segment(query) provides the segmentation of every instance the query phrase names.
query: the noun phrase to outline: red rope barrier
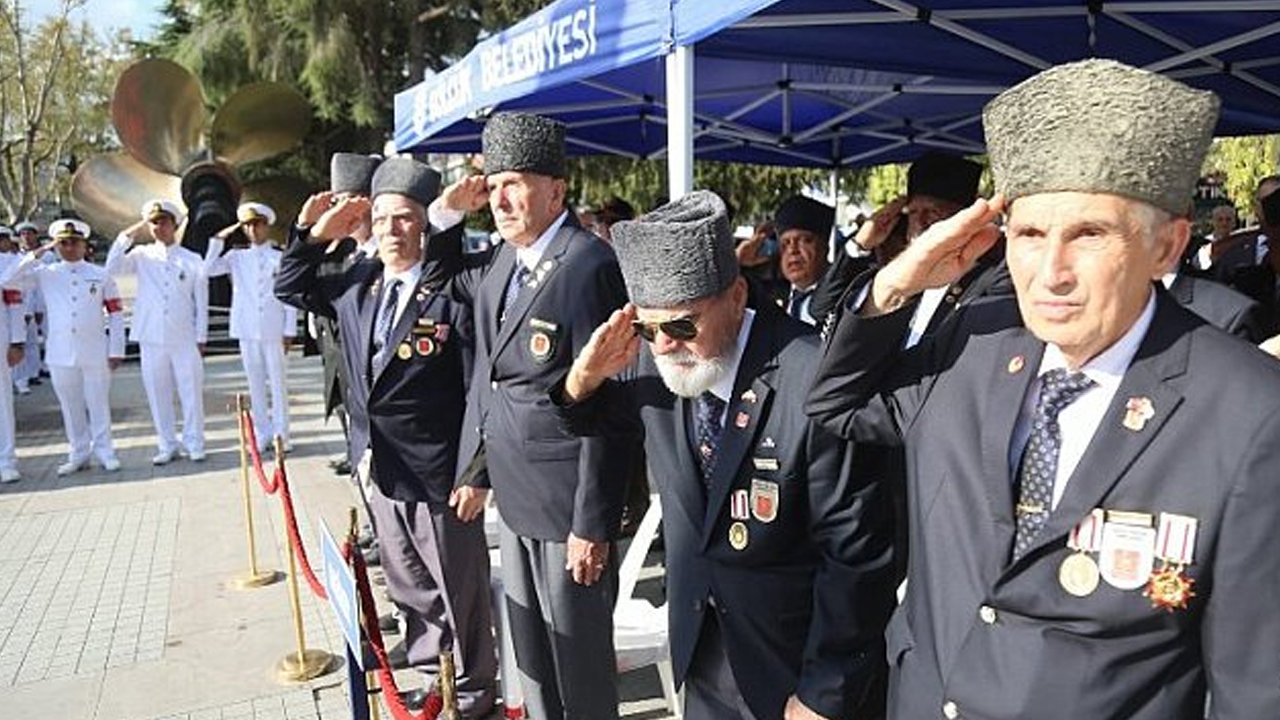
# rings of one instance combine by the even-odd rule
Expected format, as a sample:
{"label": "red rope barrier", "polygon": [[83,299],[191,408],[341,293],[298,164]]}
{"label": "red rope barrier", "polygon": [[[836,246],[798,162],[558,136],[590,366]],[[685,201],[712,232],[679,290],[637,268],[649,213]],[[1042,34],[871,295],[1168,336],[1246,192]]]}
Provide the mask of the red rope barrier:
{"label": "red rope barrier", "polygon": [[314,573],[303,545],[297,525],[293,502],[287,480],[287,476],[282,467],[277,466],[275,478],[279,488],[285,515],[286,525],[289,542],[300,566],[302,574],[313,593],[321,599],[327,600],[327,593],[323,585]]}
{"label": "red rope barrier", "polygon": [[269,495],[274,494],[279,488],[281,471],[278,467],[269,483],[266,478],[250,411],[246,408],[241,414],[240,423],[242,441],[248,445],[248,452],[251,460],[250,467],[264,491]]}
{"label": "red rope barrier", "polygon": [[383,696],[395,720],[436,720],[443,709],[443,700],[435,690],[429,693],[422,709],[419,713],[413,713],[404,705],[386,653],[364,561],[362,554],[353,551],[350,556],[355,576],[365,628],[372,651],[377,660],[378,666],[377,671]]}

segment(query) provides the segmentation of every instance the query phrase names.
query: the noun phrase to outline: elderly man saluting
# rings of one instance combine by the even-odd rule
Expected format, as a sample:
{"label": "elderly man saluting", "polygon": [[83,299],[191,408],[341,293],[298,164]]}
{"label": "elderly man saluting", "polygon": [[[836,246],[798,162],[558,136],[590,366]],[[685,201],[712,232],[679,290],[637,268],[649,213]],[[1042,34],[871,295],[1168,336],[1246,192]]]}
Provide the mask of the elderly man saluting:
{"label": "elderly man saluting", "polygon": [[[594,334],[551,399],[563,405],[571,429],[589,435],[639,414],[644,426],[651,477],[663,497],[672,656],[686,691],[685,717],[691,720],[748,720],[880,717],[867,703],[880,701],[881,635],[893,604],[890,534],[876,480],[854,477],[848,444],[807,420],[802,405],[821,352],[815,331],[770,303],[747,308],[747,283],[738,270],[724,204],[714,193],[700,191],[613,229],[613,241],[634,304],[616,312]],[[641,362],[630,378],[612,381],[636,360]]]}
{"label": "elderly man saluting", "polygon": [[[808,405],[821,422],[852,438],[902,437],[908,454],[911,539],[908,595],[889,626],[890,714],[897,717],[1202,719],[1208,689],[1214,718],[1273,718],[1280,703],[1280,616],[1273,604],[1280,563],[1273,534],[1280,519],[1280,365],[1183,309],[1156,282],[1180,259],[1191,229],[1184,215],[1217,117],[1218,98],[1161,76],[1109,61],[1091,60],[1049,69],[999,95],[984,111],[987,142],[1000,199],[981,201],[929,229],[874,277],[865,299],[838,324]],[[911,297],[958,278],[998,237],[994,220],[1007,201],[1007,260],[1017,298],[972,304],[911,351],[899,351]]]}

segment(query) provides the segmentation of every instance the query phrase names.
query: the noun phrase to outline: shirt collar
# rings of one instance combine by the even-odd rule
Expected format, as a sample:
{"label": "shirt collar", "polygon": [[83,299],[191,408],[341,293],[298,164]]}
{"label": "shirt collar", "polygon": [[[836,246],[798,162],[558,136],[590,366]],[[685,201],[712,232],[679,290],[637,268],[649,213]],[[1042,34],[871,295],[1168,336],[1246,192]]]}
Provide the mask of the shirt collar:
{"label": "shirt collar", "polygon": [[748,341],[755,314],[754,309],[746,308],[744,313],[731,362],[726,366],[726,371],[710,390],[717,397],[729,404],[732,397],[740,363]]}
{"label": "shirt collar", "polygon": [[420,278],[422,268],[420,263],[416,263],[408,269],[399,273],[395,273],[385,266],[383,272],[383,283],[384,287],[389,286],[390,283],[397,279],[402,282],[401,289],[410,288],[416,288]]}
{"label": "shirt collar", "polygon": [[[1154,291],[1152,291],[1146,305],[1139,317],[1122,337],[1105,350],[1087,362],[1079,370],[1101,386],[1117,386],[1136,354],[1140,344],[1151,324],[1154,316],[1156,300]],[[1042,376],[1049,370],[1068,367],[1065,357],[1056,345],[1046,344],[1045,352],[1041,362],[1038,377]]]}
{"label": "shirt collar", "polygon": [[550,243],[566,221],[568,214],[567,210],[561,213],[533,244],[527,247],[520,247],[516,249],[517,258],[524,267],[531,270],[537,266]]}

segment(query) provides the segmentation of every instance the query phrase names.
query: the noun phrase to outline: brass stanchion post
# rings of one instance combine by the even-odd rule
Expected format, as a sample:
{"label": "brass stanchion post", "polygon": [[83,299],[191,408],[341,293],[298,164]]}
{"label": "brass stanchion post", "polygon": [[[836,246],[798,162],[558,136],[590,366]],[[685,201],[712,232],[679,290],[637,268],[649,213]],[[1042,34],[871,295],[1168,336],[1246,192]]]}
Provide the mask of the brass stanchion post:
{"label": "brass stanchion post", "polygon": [[239,446],[241,479],[249,561],[249,573],[232,579],[231,586],[238,589],[251,589],[275,583],[281,578],[281,574],[275,570],[260,571],[257,564],[255,531],[253,519],[253,507],[250,483],[249,454],[246,446],[248,441],[245,423],[252,421],[245,416],[246,403],[243,393],[238,393],[235,398],[240,438]]}
{"label": "brass stanchion post", "polygon": [[439,660],[439,673],[438,682],[442,703],[442,710],[438,720],[463,720],[458,708],[458,702],[456,684],[456,671],[454,663],[454,658],[450,649],[446,649],[441,654]]}
{"label": "brass stanchion post", "polygon": [[[282,682],[299,682],[309,680],[325,673],[331,664],[333,659],[329,653],[323,650],[306,648],[306,644],[297,574],[297,562],[289,537],[287,512],[284,516],[285,545],[288,558],[288,585],[293,618],[297,651],[284,656],[276,665],[277,679]],[[283,443],[280,437],[276,436],[274,442],[277,465],[283,463]]]}

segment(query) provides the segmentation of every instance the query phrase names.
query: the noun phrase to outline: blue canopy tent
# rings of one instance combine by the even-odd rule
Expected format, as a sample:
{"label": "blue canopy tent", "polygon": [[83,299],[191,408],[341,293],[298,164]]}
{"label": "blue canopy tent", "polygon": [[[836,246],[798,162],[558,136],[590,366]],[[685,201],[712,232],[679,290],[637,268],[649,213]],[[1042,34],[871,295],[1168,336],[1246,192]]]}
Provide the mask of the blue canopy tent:
{"label": "blue canopy tent", "polygon": [[[485,40],[455,66],[397,95],[395,145],[403,151],[477,151],[482,120],[493,109],[524,109],[558,117],[568,124],[571,153],[609,153],[641,158],[670,156],[673,197],[690,187],[692,157],[789,165],[840,167],[910,159],[932,146],[973,153],[982,151],[980,108],[998,91],[1052,64],[1093,56],[1110,57],[1161,72],[1218,93],[1225,103],[1218,134],[1251,134],[1280,131],[1280,0],[1133,0],[1129,2],[1029,0],[926,0],[914,3],[897,0],[639,0],[560,0],[505,32]],[[481,58],[521,57],[513,48],[531,37],[564,37],[553,30],[584,13],[595,15],[598,42],[583,61],[559,65],[524,62],[526,77],[519,82],[481,87],[474,81]],[[457,99],[447,113],[425,111],[445,95]],[[446,89],[469,73],[472,89],[450,95]],[[543,44],[543,56],[554,56],[561,45]]]}

